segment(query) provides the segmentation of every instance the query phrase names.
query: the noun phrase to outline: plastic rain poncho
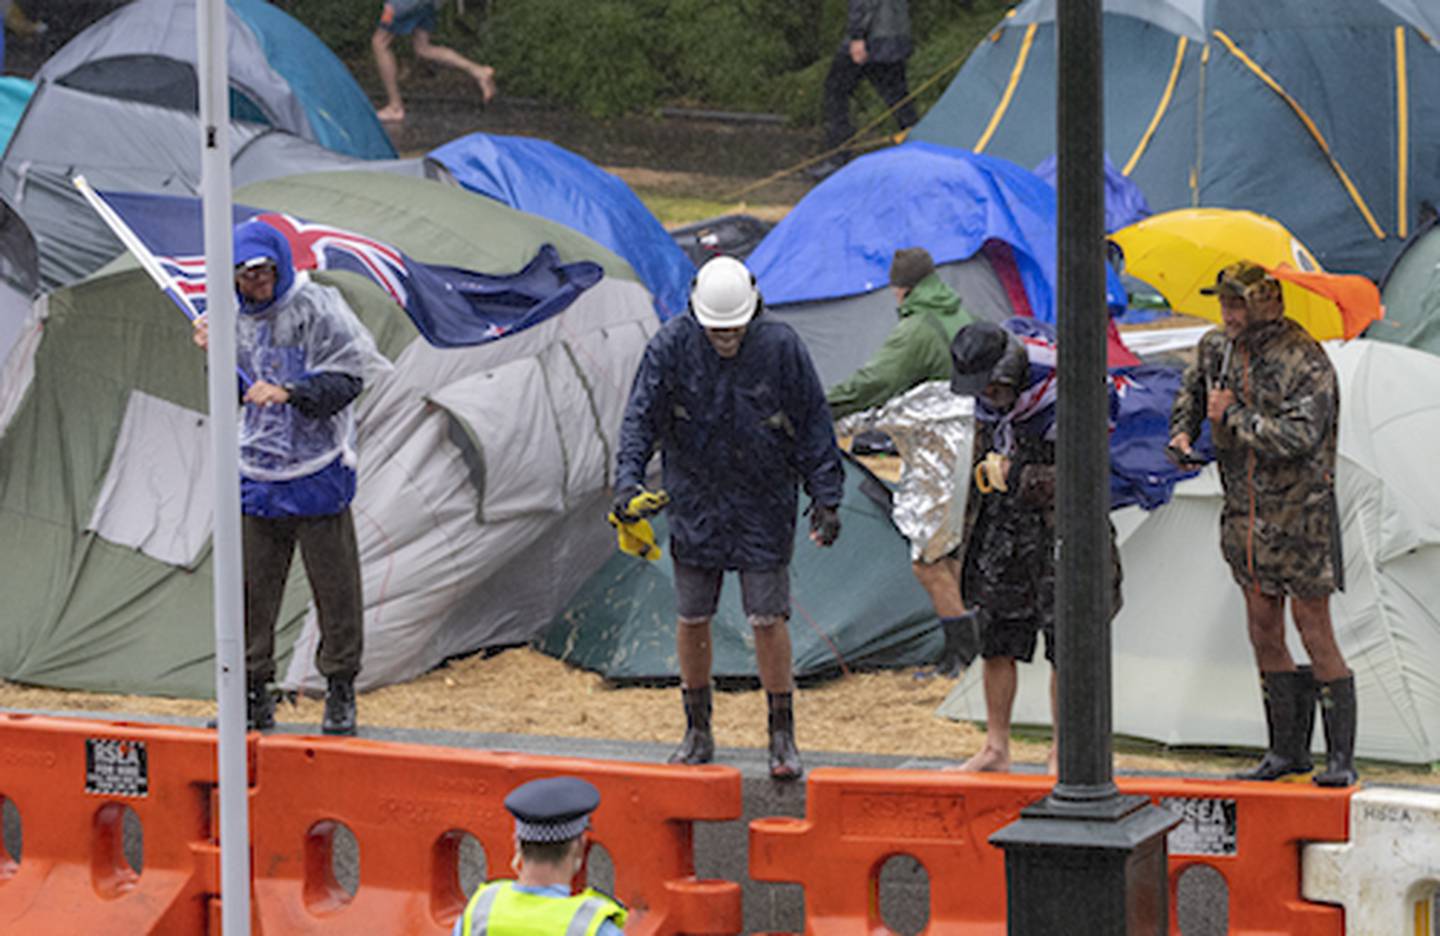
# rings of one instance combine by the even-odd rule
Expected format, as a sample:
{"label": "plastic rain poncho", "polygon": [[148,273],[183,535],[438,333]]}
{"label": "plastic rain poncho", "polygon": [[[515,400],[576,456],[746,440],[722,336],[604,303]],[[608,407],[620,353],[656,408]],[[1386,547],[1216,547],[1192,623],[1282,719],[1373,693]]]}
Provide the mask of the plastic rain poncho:
{"label": "plastic rain poncho", "polygon": [[[240,313],[237,317],[237,364],[253,379],[284,386],[324,372],[355,376],[368,383],[392,369],[338,290],[312,282],[306,273],[294,270],[288,243],[282,235],[263,221],[252,220],[236,227],[235,256],[237,264],[259,255],[273,259],[277,268],[276,299],[259,305],[240,299]],[[240,430],[241,474],[248,479],[265,482],[288,481],[314,474],[338,459],[350,468],[355,466],[353,406],[346,406],[333,415],[318,419],[305,416],[293,405],[245,405]]]}

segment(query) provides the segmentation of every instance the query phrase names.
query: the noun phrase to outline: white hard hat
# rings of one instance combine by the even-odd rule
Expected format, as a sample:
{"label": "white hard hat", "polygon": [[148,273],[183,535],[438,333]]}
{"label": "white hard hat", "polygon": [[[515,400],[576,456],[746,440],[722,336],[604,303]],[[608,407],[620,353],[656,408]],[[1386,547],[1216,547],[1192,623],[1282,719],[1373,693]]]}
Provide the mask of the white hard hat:
{"label": "white hard hat", "polygon": [[736,328],[746,325],[754,315],[758,305],[759,295],[753,275],[740,261],[728,256],[720,256],[707,261],[697,273],[691,292],[691,305],[700,324],[708,328]]}

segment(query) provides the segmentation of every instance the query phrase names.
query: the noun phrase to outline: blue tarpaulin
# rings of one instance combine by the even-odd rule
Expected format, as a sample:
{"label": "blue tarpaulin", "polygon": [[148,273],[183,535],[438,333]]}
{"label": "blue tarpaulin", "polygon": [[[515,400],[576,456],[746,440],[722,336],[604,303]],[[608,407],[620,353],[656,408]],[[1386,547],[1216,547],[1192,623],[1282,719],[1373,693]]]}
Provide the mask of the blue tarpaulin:
{"label": "blue tarpaulin", "polygon": [[687,309],[689,285],[695,272],[694,264],[630,188],[620,179],[578,155],[548,141],[523,137],[475,133],[453,141],[430,152],[428,157],[442,164],[462,186],[512,207],[566,225],[619,254],[627,260],[654,296],[657,313],[663,322]]}
{"label": "blue tarpaulin", "polygon": [[[1105,227],[1107,232],[1113,232],[1148,217],[1152,213],[1145,195],[1136,183],[1121,173],[1106,154],[1104,158],[1105,188]],[[1053,186],[1057,183],[1058,158],[1052,154],[1034,169],[1035,173]]]}
{"label": "blue tarpaulin", "polygon": [[[777,305],[838,298],[866,293],[887,285],[889,264],[897,247],[924,246],[939,265],[971,258],[991,239],[1008,244],[1035,317],[1046,322],[1055,321],[1056,235],[1057,202],[1054,189],[1033,173],[1014,163],[937,144],[909,142],[855,159],[811,191],[750,255],[749,262],[767,303]],[[1123,287],[1112,271],[1108,282],[1110,306],[1117,312],[1127,306]]]}

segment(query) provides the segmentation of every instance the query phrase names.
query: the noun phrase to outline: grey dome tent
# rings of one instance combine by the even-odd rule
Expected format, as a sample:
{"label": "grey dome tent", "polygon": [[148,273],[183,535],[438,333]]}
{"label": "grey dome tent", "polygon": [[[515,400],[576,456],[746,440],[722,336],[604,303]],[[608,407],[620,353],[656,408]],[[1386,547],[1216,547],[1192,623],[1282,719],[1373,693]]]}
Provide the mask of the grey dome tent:
{"label": "grey dome tent", "polygon": [[[343,153],[363,158],[393,158],[396,153],[367,98],[335,54],[300,22],[265,0],[228,0],[226,29],[232,116],[282,129]],[[193,112],[198,111],[196,0],[133,0],[81,32],[51,57],[35,78],[95,93]]]}
{"label": "grey dome tent", "polygon": [[1364,334],[1366,338],[1409,346],[1440,355],[1440,225],[1433,216],[1410,240],[1382,282],[1382,302],[1385,309],[1384,318],[1371,324]]}
{"label": "grey dome tent", "polygon": [[[121,253],[122,247],[71,184],[71,177],[81,173],[100,190],[177,195],[197,195],[200,181],[199,117],[193,113],[42,82],[34,93],[0,161],[0,191],[24,217],[38,241],[40,277],[45,288],[71,284],[98,269]],[[363,160],[329,150],[316,143],[264,125],[236,120],[231,122],[232,182],[237,186],[301,172],[357,168],[439,178],[444,171],[421,160]]]}
{"label": "grey dome tent", "polygon": [[[1407,0],[1105,0],[1105,150],[1141,189],[1156,212],[1196,206],[1248,209],[1276,218],[1308,245],[1328,270],[1380,276],[1416,223],[1421,201],[1440,202],[1440,34],[1435,3]],[[1055,0],[1026,0],[979,44],[943,95],[911,133],[910,138],[976,150],[1032,167],[1055,151]]]}
{"label": "grey dome tent", "polygon": [[0,198],[0,365],[3,363],[31,321],[32,304],[39,290],[38,258],[34,239],[25,222],[9,203]]}

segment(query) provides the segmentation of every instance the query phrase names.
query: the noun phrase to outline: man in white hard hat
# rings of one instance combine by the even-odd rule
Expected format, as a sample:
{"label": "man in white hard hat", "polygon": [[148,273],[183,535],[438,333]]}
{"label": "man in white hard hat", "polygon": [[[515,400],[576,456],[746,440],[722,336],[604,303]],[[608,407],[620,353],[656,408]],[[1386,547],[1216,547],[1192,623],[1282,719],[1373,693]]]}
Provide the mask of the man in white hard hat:
{"label": "man in white hard hat", "polygon": [[753,629],[760,680],[769,697],[770,773],[775,779],[794,780],[804,772],[794,738],[788,566],[794,547],[799,482],[809,495],[810,539],[829,547],[839,534],[843,471],[823,390],[807,350],[791,327],[763,316],[763,304],[752,274],[740,261],[724,256],[707,261],[694,280],[688,313],[669,321],[650,341],[634,381],[621,430],[614,513],[623,520],[643,488],[651,455],[659,449],[666,494],[678,613],[677,650],[688,730],[671,763],[700,764],[713,760],[710,623],[717,608],[724,571],[739,571],[743,607]]}

